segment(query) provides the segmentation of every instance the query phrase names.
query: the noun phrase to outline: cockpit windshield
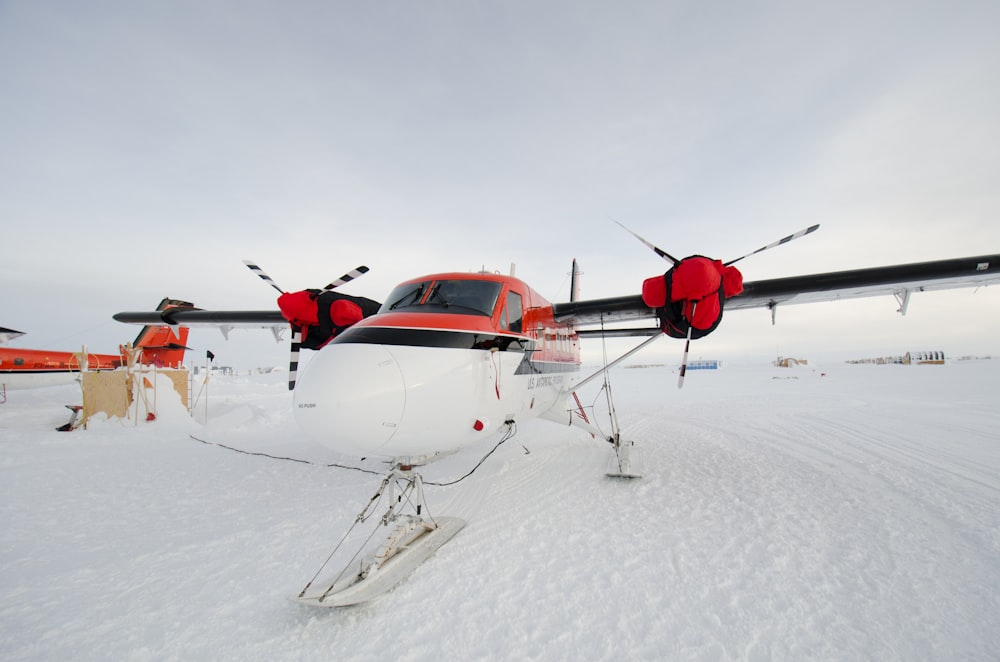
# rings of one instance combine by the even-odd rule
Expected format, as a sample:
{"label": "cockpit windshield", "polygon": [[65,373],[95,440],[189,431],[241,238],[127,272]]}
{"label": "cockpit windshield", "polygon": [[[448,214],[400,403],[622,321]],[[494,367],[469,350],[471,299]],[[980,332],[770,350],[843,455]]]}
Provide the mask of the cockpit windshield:
{"label": "cockpit windshield", "polygon": [[404,310],[412,312],[432,312],[491,316],[502,287],[502,283],[483,280],[460,279],[462,280],[431,280],[397,286],[390,294],[380,309],[379,313]]}

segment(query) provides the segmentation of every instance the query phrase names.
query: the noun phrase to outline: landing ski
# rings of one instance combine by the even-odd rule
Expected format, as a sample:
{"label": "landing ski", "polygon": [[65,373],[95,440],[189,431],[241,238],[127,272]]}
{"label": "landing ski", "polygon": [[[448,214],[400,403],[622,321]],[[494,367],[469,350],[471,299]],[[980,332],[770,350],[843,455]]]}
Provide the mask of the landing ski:
{"label": "landing ski", "polygon": [[615,448],[609,460],[606,471],[607,477],[635,479],[642,478],[644,474],[641,454],[632,441],[622,441]]}
{"label": "landing ski", "polygon": [[298,603],[318,607],[342,607],[360,604],[384,595],[407,577],[439,548],[456,535],[467,524],[464,520],[453,517],[439,517],[432,524],[418,517],[408,517],[405,522],[399,524],[373,558],[362,564],[360,570],[353,572],[342,572],[340,576],[324,582],[314,582],[294,598]]}

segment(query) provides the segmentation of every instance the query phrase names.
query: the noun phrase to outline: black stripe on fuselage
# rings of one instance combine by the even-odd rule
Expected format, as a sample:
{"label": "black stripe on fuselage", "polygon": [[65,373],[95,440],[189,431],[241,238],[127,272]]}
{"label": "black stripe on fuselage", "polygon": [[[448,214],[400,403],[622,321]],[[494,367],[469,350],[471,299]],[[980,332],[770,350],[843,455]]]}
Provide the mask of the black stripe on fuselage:
{"label": "black stripe on fuselage", "polygon": [[490,350],[496,349],[500,351],[531,352],[536,342],[521,336],[474,332],[416,328],[367,326],[349,328],[332,340],[331,344],[355,343],[439,348]]}
{"label": "black stripe on fuselage", "polygon": [[539,374],[574,373],[579,371],[580,364],[571,362],[543,361],[531,360],[531,354],[525,354],[525,357],[515,371],[514,375]]}
{"label": "black stripe on fuselage", "polygon": [[519,375],[575,372],[579,370],[579,364],[572,362],[531,360],[537,343],[533,340],[520,336],[460,331],[390,327],[372,327],[367,326],[349,328],[332,340],[330,344],[344,344],[357,343],[438,348],[465,349],[488,351],[522,352],[523,356],[520,364],[514,372]]}

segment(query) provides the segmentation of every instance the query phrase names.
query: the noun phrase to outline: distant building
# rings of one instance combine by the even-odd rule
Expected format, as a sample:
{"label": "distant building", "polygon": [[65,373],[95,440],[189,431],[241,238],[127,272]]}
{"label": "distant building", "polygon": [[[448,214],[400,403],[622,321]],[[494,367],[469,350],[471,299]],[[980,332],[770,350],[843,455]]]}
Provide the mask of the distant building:
{"label": "distant building", "polygon": [[[214,375],[231,376],[235,375],[235,369],[229,366],[213,366],[209,370],[209,375]],[[194,375],[199,375],[205,373],[205,368],[202,366],[193,366],[192,371]]]}
{"label": "distant building", "polygon": [[940,365],[945,363],[945,355],[943,351],[931,351],[927,352],[907,352],[904,358],[904,362],[908,365],[912,363],[921,364],[936,364]]}
{"label": "distant building", "polygon": [[693,361],[689,361],[687,365],[687,370],[715,370],[722,367],[721,361],[712,359],[705,360],[703,359]]}
{"label": "distant building", "polygon": [[924,365],[930,364],[937,365],[943,365],[945,362],[945,353],[942,351],[917,351],[913,352],[908,352],[903,355],[889,356],[861,359],[845,361],[850,364],[900,365],[913,365],[911,364]]}

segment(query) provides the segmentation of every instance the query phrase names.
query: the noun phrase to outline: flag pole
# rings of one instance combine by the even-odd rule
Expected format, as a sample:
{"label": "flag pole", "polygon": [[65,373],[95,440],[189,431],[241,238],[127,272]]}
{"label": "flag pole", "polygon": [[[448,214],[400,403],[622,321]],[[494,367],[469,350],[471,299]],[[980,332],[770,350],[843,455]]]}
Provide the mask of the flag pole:
{"label": "flag pole", "polygon": [[210,351],[206,351],[206,373],[204,381],[205,391],[205,424],[208,425],[208,385],[211,368],[211,364],[214,360],[214,354]]}

